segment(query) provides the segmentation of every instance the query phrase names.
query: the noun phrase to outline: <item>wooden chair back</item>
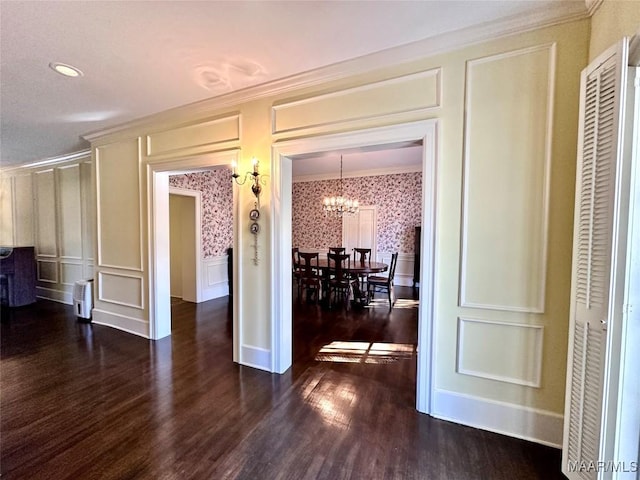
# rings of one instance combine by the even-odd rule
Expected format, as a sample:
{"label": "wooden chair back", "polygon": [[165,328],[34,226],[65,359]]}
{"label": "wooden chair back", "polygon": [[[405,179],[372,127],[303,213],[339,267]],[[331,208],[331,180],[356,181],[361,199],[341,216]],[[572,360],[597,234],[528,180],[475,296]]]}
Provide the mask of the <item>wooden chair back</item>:
{"label": "wooden chair back", "polygon": [[371,261],[371,248],[353,248],[354,263],[359,262],[360,264],[364,264]]}
{"label": "wooden chair back", "polygon": [[299,272],[302,279],[310,279],[319,278],[320,275],[318,267],[319,263],[319,252],[298,252],[299,260]]}
{"label": "wooden chair back", "polygon": [[346,248],[344,247],[330,247],[329,249],[329,253],[338,254],[343,254],[346,250]]}
{"label": "wooden chair back", "polygon": [[397,252],[393,254],[392,254],[388,277],[389,281],[390,285],[392,283],[394,279],[397,262],[398,256],[398,252]]}
{"label": "wooden chair back", "polygon": [[297,247],[292,247],[292,269],[294,273],[297,273],[299,266],[300,261],[299,258],[299,248]]}
{"label": "wooden chair back", "polygon": [[330,275],[333,275],[333,280],[340,282],[346,281],[348,279],[348,275],[346,270],[344,270],[350,266],[350,255],[346,254],[340,254],[328,253],[327,258],[328,268]]}

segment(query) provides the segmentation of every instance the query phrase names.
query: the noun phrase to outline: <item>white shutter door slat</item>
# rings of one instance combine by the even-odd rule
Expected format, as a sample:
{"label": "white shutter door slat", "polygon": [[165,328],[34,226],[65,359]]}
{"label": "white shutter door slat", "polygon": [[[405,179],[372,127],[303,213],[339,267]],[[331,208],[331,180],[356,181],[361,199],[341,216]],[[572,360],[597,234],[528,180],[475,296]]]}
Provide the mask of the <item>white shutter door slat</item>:
{"label": "white shutter door slat", "polygon": [[617,52],[598,65],[588,67],[582,75],[581,92],[582,96],[576,189],[576,209],[573,268],[572,274],[571,323],[569,353],[567,394],[563,451],[563,472],[571,479],[596,479],[598,474],[594,471],[575,470],[577,466],[599,461],[602,418],[606,331],[603,327],[608,313],[611,272],[613,214],[616,165],[619,129],[617,115],[620,101],[621,81],[619,61]]}

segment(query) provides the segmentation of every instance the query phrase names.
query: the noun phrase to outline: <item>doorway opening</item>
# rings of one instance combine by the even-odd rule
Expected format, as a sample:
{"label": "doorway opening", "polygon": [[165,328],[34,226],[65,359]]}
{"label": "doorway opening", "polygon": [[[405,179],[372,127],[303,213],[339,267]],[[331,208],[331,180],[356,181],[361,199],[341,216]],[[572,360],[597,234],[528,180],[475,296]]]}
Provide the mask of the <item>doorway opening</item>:
{"label": "doorway opening", "polygon": [[291,283],[292,261],[292,239],[290,233],[292,229],[292,159],[331,151],[360,148],[382,148],[407,142],[421,146],[422,172],[422,230],[419,255],[420,285],[418,320],[418,338],[416,392],[416,408],[422,413],[431,413],[432,370],[433,286],[435,271],[434,253],[435,243],[435,218],[437,147],[437,119],[405,124],[283,142],[273,146],[272,171],[272,213],[274,225],[272,233],[272,264],[274,285],[272,291],[272,341],[273,371],[282,373],[292,365],[292,292]]}
{"label": "doorway opening", "polygon": [[[233,161],[237,161],[239,150],[218,153],[178,159],[148,165],[149,187],[148,195],[150,225],[149,229],[150,257],[149,268],[150,338],[159,339],[171,334],[171,297],[170,204],[170,176],[188,173],[193,173],[229,167]],[[235,333],[239,331],[237,327],[237,308],[233,308],[234,361],[236,357],[238,339]],[[237,213],[233,211],[232,236],[233,250],[237,252]],[[205,276],[199,267],[203,262],[196,262],[196,271],[197,281]],[[213,267],[227,273],[226,261]],[[236,190],[232,189],[233,200],[231,203],[237,207]],[[233,263],[237,265],[239,255],[233,255]],[[206,295],[206,284],[199,290]],[[232,301],[237,303],[237,295]],[[196,300],[202,300],[207,298],[198,299],[196,294]],[[201,247],[196,243],[196,249]]]}
{"label": "doorway opening", "polygon": [[[415,402],[419,289],[414,287],[414,263],[417,258],[415,233],[420,230],[422,218],[422,142],[403,142],[297,156],[292,156],[292,261],[298,266],[292,273],[293,304],[292,309],[293,366],[296,371],[312,365],[338,372],[343,371],[365,378],[372,378],[396,392],[403,392],[402,399],[409,403]],[[323,209],[323,199],[339,195],[360,202],[356,212],[337,214]],[[328,271],[330,248],[343,248],[343,266],[347,273]],[[319,269],[307,268],[305,259],[316,258]]]}

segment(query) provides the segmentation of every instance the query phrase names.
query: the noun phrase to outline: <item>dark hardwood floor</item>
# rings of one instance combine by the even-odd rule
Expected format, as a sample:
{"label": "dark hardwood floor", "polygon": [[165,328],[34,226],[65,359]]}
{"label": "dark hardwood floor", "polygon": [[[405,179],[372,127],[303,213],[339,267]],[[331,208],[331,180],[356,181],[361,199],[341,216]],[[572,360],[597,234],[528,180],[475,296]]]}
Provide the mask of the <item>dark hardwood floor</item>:
{"label": "dark hardwood floor", "polygon": [[226,297],[197,305],[179,301],[172,303],[173,336],[154,342],[102,326],[77,322],[69,306],[41,300],[32,306],[2,311],[0,382],[0,468],[3,479],[507,479],[561,479],[559,450],[434,419],[415,411],[416,339],[416,307],[409,288],[399,290],[404,297],[390,315],[382,299],[378,308],[327,312],[314,305],[295,303],[294,338],[294,366],[283,376],[233,364],[230,313]]}

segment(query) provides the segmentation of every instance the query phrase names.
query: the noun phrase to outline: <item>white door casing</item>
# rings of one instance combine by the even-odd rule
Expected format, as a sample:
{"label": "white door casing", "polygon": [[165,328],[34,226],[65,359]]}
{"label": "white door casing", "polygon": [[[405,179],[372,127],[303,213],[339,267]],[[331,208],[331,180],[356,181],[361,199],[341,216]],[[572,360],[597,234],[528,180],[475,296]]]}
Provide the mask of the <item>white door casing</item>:
{"label": "white door casing", "polygon": [[422,186],[422,218],[423,234],[421,240],[421,254],[422,287],[420,293],[418,315],[418,352],[416,390],[416,409],[423,413],[431,413],[433,360],[433,321],[435,264],[436,214],[436,177],[438,153],[438,119],[410,123],[280,142],[273,144],[271,170],[272,187],[271,210],[272,225],[271,232],[271,300],[272,311],[271,352],[272,360],[271,371],[283,374],[291,365],[292,352],[291,283],[291,235],[284,233],[291,230],[291,169],[292,157],[306,153],[313,153],[375,145],[391,144],[404,141],[416,141],[421,143],[423,151]]}

